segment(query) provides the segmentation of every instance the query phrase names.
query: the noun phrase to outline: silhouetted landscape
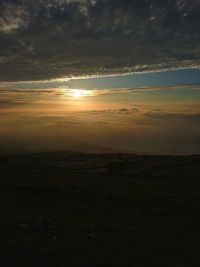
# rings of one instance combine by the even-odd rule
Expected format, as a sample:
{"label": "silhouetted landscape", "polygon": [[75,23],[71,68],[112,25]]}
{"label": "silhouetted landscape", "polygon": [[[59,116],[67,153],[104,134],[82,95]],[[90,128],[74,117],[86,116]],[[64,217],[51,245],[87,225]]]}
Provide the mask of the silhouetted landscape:
{"label": "silhouetted landscape", "polygon": [[56,152],[5,156],[0,158],[0,195],[1,201],[0,236],[1,240],[0,245],[1,254],[7,257],[7,264],[11,266],[27,266],[189,266],[199,266],[200,262],[199,215],[200,199],[199,195],[200,185],[199,177],[200,169],[200,155],[181,156],[118,154],[89,154],[64,151]]}

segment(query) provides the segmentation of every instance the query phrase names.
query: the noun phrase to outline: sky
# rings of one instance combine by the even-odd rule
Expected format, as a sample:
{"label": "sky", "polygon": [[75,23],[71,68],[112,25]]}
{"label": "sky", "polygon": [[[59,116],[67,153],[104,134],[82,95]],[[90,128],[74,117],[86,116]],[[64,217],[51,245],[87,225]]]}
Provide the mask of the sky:
{"label": "sky", "polygon": [[200,153],[200,34],[199,30],[200,20],[200,0],[34,0],[0,0],[0,153],[18,153],[22,152],[66,149],[87,152],[99,152],[120,151],[138,153],[184,154]]}
{"label": "sky", "polygon": [[[65,81],[55,80],[50,81],[2,83],[0,89],[0,152],[5,153],[35,152],[40,151],[69,150],[100,153],[105,152],[123,152],[165,154],[195,154],[200,152],[200,94],[199,71],[195,70],[178,71],[138,74],[127,76],[106,77],[98,78],[69,80]],[[179,82],[185,81],[185,77],[190,77],[185,84]]]}

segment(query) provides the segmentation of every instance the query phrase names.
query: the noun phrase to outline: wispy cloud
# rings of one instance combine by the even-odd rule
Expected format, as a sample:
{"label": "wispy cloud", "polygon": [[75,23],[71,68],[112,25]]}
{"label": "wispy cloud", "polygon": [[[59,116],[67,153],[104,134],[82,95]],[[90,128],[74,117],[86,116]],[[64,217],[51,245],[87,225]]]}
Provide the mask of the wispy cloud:
{"label": "wispy cloud", "polygon": [[[40,82],[42,81],[20,82],[0,82],[0,86],[1,94],[4,93],[7,95],[10,94],[21,93],[42,94],[46,94],[72,96],[73,90],[80,89],[75,88],[71,85],[70,79],[65,81],[62,79],[55,80],[51,80]],[[90,97],[111,94],[122,94],[126,93],[127,94],[147,92],[166,91],[181,91],[190,89],[190,91],[200,91],[200,85],[195,85],[197,84],[191,85],[178,84],[171,86],[143,86],[139,87],[137,86],[130,88],[99,88],[101,89],[96,88],[84,89],[80,90],[84,90],[92,92],[85,95]]]}
{"label": "wispy cloud", "polygon": [[172,120],[186,120],[192,123],[195,121],[198,123],[200,122],[200,113],[186,113],[182,112],[176,113],[167,113],[160,111],[162,112],[150,112],[143,114],[146,116],[150,117],[154,119],[165,120],[171,121]]}

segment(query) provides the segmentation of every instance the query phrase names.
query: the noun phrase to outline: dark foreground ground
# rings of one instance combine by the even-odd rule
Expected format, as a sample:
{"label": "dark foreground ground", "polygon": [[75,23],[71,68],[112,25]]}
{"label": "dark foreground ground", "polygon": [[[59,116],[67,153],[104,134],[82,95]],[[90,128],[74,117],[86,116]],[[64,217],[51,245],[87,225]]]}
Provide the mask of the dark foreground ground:
{"label": "dark foreground ground", "polygon": [[149,266],[186,267],[200,266],[200,156],[189,156],[185,157],[171,156],[100,155],[88,155],[65,152],[4,157],[0,157],[0,255],[2,266],[71,266],[89,267],[94,266],[131,266],[136,267]]}

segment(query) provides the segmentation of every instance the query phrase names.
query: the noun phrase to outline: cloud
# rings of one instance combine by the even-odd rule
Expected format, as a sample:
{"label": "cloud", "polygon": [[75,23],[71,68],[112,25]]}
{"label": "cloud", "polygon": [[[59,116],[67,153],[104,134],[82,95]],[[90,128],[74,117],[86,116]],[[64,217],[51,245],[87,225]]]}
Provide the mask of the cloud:
{"label": "cloud", "polygon": [[154,119],[165,120],[169,121],[174,120],[186,120],[192,122],[190,123],[194,123],[194,121],[199,122],[200,122],[200,113],[183,113],[185,112],[179,113],[166,113],[161,111],[159,112],[148,112],[143,115],[149,117],[150,117]]}
{"label": "cloud", "polygon": [[0,100],[0,110],[3,109],[13,107],[19,106],[23,106],[27,104],[30,104],[30,101],[13,100]]}
{"label": "cloud", "polygon": [[[18,82],[0,82],[0,89],[1,93],[5,93],[6,95],[10,94],[21,93],[26,93],[28,92],[32,94],[47,94],[58,95],[71,96],[73,91],[77,89],[78,90],[83,88],[88,86],[84,86],[84,80],[77,87],[77,83],[72,84],[70,80],[64,79],[57,79],[59,80],[40,81]],[[200,85],[196,84],[186,85],[181,85],[177,84],[172,86],[140,86],[142,87],[137,86],[130,88],[109,88],[108,84],[106,88],[97,88],[89,87],[89,89],[84,89],[89,91],[88,96],[97,96],[115,94],[135,94],[149,92],[172,91],[181,91],[187,90],[194,91],[200,91]],[[95,82],[91,82],[96,85]]]}
{"label": "cloud", "polygon": [[9,3],[5,4],[5,3],[0,7],[2,8],[1,11],[0,16],[1,14],[0,21],[0,32],[2,32],[6,34],[9,34],[21,28],[25,28],[29,18],[29,13],[22,7],[15,4],[11,4]]}
{"label": "cloud", "polygon": [[64,114],[60,114],[56,116],[50,115],[35,115],[37,116],[26,115],[19,118],[18,121],[19,123],[23,123],[31,125],[38,125],[48,127],[60,127],[58,128],[65,127],[78,127],[86,125],[86,121],[85,123],[81,118],[79,114],[78,115]]}
{"label": "cloud", "polygon": [[168,0],[164,1],[156,0],[39,0],[32,1],[25,0],[1,0],[0,5],[0,66],[1,70],[0,81],[25,80],[35,80],[48,79],[65,76],[69,77],[85,75],[122,73],[127,72],[155,70],[175,68],[194,67],[200,67],[200,34],[199,30],[200,18],[200,0]]}
{"label": "cloud", "polygon": [[89,111],[85,112],[91,115],[120,115],[120,114],[123,115],[131,115],[135,114],[134,115],[140,112],[141,112],[141,110],[137,108],[117,108],[113,109],[104,109],[96,110],[92,110],[88,112]]}

